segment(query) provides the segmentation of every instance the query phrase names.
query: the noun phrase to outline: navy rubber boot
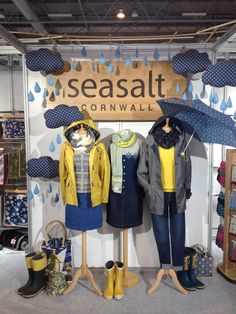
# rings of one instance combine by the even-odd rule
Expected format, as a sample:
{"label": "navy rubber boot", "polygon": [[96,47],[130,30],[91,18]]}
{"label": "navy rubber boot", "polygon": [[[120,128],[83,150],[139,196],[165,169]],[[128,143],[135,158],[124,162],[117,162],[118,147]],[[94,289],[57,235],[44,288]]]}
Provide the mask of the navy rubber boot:
{"label": "navy rubber boot", "polygon": [[197,258],[196,250],[193,248],[189,247],[185,247],[185,253],[190,256],[189,257],[190,261],[187,273],[189,278],[193,283],[196,287],[198,289],[203,289],[205,287],[203,283],[197,279],[197,278],[195,274],[194,269],[196,266],[196,256]]}
{"label": "navy rubber boot", "polygon": [[190,259],[189,254],[188,256],[185,252],[184,254],[184,267],[182,271],[178,271],[176,272],[177,276],[178,279],[183,288],[189,291],[193,291],[196,290],[196,287],[194,283],[189,279],[188,275],[188,271]]}

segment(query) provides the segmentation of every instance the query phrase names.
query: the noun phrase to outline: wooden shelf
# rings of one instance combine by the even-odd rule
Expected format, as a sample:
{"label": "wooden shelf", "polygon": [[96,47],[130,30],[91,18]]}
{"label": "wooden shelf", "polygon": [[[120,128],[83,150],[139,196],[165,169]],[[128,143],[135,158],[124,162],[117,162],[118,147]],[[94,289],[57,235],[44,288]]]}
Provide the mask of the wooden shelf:
{"label": "wooden shelf", "polygon": [[10,226],[4,225],[0,225],[0,230],[2,230],[9,229],[7,230],[16,229],[27,229],[28,227],[28,225],[23,225],[25,226],[21,225],[8,225]]}

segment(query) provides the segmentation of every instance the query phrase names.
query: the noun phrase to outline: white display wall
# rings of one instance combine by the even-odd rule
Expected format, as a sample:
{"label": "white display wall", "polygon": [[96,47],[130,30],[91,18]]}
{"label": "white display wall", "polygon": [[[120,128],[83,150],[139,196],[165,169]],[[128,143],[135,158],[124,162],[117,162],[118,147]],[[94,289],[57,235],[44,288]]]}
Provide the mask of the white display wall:
{"label": "white display wall", "polygon": [[[209,185],[209,164],[208,159],[209,149],[209,145],[193,140],[190,145],[191,156],[192,160],[192,198],[187,202],[186,221],[186,245],[191,245],[195,243],[201,243],[207,246],[209,241],[209,222],[208,199]],[[63,139],[63,132],[62,128],[56,129],[48,129],[45,125],[43,114],[47,109],[42,107],[43,99],[43,90],[46,84],[45,77],[38,72],[27,71],[26,84],[27,89],[33,93],[35,100],[26,102],[29,126],[29,158],[36,158],[46,155],[50,156],[54,159],[59,159],[60,154],[61,144],[57,144],[56,139],[58,135]],[[29,180],[29,191],[33,192],[34,196],[33,200],[29,201],[31,221],[31,236],[34,249],[39,248],[44,237],[43,233],[48,222],[52,220],[57,219],[64,221],[65,210],[60,195],[60,187],[58,179],[50,180],[36,178]],[[121,259],[122,237],[119,229],[116,229],[106,224],[106,210],[104,206],[103,216],[104,220],[103,227],[97,230],[87,231],[87,261],[89,266],[102,267],[108,259]],[[159,266],[159,260],[155,241],[152,230],[150,215],[144,203],[143,225],[129,230],[129,267],[155,267]],[[151,127],[154,122],[127,122],[114,121],[110,122],[98,122],[97,125],[100,131],[102,139],[109,135],[122,129],[128,128],[146,137]],[[69,233],[73,240],[73,253],[75,266],[78,267],[81,263],[81,232],[74,231]],[[197,94],[199,96],[202,89],[202,83],[200,79],[197,81],[192,81],[193,87],[193,95]],[[34,87],[37,82],[41,88],[41,93],[34,92]],[[50,153],[49,149],[52,142],[55,147],[55,151]],[[161,59],[166,60],[167,53],[162,53]],[[59,202],[55,202],[55,197],[57,193],[60,198]],[[151,56],[153,51],[145,51],[145,54]],[[49,184],[51,184],[52,190],[49,194],[48,190]],[[70,59],[69,54],[65,54],[64,59]],[[210,95],[210,87],[207,88],[208,95]],[[34,193],[37,189],[38,186],[39,193]],[[208,103],[208,98],[203,100]],[[97,51],[97,56],[101,53]]]}

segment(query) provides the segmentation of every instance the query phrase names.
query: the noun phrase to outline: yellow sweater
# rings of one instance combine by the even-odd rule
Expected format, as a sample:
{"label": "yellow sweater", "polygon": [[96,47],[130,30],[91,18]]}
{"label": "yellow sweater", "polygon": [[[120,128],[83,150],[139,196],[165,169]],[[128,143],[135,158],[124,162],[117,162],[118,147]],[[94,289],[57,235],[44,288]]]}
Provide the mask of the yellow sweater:
{"label": "yellow sweater", "polygon": [[174,156],[175,152],[175,148],[174,146],[169,149],[166,149],[159,146],[158,148],[159,150],[160,161],[161,167],[161,177],[163,189],[163,191],[168,192],[174,192],[176,188],[175,183],[175,160]]}

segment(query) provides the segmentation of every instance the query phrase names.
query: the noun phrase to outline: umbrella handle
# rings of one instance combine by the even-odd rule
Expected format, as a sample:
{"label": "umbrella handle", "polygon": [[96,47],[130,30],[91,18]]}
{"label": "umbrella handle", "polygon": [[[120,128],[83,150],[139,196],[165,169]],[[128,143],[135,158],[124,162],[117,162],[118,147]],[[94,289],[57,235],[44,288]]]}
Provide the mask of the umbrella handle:
{"label": "umbrella handle", "polygon": [[196,129],[195,127],[194,131],[190,137],[185,148],[184,149],[183,153],[185,154],[186,150],[188,147],[191,141],[196,130]]}

